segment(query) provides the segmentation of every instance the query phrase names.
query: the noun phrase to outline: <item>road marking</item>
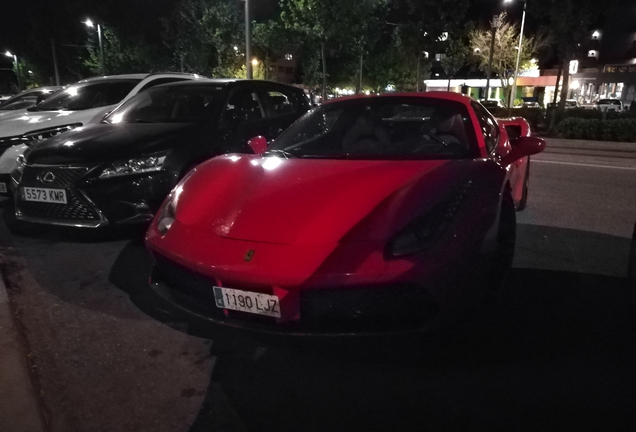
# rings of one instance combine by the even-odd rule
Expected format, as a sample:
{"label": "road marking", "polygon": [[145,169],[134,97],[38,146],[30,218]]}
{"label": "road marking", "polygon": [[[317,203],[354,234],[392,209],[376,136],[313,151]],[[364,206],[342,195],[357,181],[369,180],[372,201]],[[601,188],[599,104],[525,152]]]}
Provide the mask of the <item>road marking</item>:
{"label": "road marking", "polygon": [[532,162],[546,163],[555,164],[567,165],[587,167],[602,168],[616,169],[629,170],[636,170],[636,167],[623,167],[603,165],[588,164],[576,163],[566,162],[550,161],[533,159]]}

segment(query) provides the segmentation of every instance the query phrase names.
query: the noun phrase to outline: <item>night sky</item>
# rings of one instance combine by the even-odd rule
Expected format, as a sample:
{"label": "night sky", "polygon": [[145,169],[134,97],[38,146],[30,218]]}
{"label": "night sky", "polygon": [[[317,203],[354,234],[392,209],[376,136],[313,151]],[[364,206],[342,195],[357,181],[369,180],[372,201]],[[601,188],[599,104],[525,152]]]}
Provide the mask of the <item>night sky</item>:
{"label": "night sky", "polygon": [[[160,36],[162,26],[159,18],[169,16],[177,0],[3,0],[3,19],[0,25],[0,52],[11,51],[18,55],[44,59],[51,63],[51,38],[54,38],[59,55],[64,52],[71,54],[77,52],[77,46],[85,44],[88,36],[87,29],[82,23],[87,17],[103,22],[107,26],[112,26],[120,32],[155,43]],[[522,1],[518,0],[513,4],[504,6],[503,0],[472,0],[466,18],[483,24],[493,15],[503,10],[507,10],[511,18],[520,21],[522,10]],[[254,10],[253,14],[255,19],[263,19],[274,14],[278,0],[251,0]],[[6,74],[11,66],[11,60],[3,55],[0,58],[0,68]],[[529,15],[527,22],[529,32],[536,30],[537,24]],[[235,0],[240,4],[242,0]]]}

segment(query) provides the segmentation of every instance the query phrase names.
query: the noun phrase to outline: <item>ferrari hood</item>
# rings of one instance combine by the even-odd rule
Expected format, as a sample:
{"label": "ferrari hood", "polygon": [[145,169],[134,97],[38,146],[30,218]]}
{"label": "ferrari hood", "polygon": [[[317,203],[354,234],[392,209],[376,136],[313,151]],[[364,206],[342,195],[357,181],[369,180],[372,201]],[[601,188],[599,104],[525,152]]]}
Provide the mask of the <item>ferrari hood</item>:
{"label": "ferrari hood", "polygon": [[[363,220],[373,216],[377,207],[397,202],[395,208],[407,206],[413,195],[413,190],[428,184],[431,191],[451,189],[442,185],[439,173],[450,172],[443,167],[457,166],[461,161],[434,160],[384,161],[370,160],[289,159],[248,155],[229,155],[215,158],[199,166],[179,189],[176,207],[176,219],[182,224],[226,238],[288,245],[335,244]],[[380,231],[372,235],[383,236]],[[456,175],[442,177],[457,178]]]}

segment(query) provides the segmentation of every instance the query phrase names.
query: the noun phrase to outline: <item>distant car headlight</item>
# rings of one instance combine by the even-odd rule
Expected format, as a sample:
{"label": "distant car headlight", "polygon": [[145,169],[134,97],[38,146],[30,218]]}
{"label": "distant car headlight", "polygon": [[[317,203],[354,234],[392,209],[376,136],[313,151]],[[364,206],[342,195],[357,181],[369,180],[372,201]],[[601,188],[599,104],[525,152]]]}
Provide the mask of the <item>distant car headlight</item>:
{"label": "distant car headlight", "polygon": [[419,217],[396,235],[389,243],[387,249],[387,253],[389,257],[399,257],[416,253],[428,249],[439,239],[446,228],[454,218],[468,193],[472,185],[472,181],[468,181],[462,186],[457,194],[453,198],[438,205],[425,214]]}
{"label": "distant car headlight", "polygon": [[159,171],[162,169],[166,158],[166,154],[162,154],[160,155],[154,155],[113,162],[100,173],[99,178],[108,178],[127,175]]}

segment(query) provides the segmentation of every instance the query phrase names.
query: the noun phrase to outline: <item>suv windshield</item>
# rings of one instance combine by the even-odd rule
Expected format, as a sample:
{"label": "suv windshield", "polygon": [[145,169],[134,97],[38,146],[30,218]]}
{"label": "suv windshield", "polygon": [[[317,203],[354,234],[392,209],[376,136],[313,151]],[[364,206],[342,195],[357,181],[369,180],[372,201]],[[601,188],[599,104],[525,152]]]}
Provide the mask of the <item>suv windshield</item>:
{"label": "suv windshield", "polygon": [[308,113],[295,123],[278,138],[266,154],[282,154],[288,157],[367,159],[443,159],[471,157],[476,147],[474,130],[466,108],[461,104],[455,102],[423,97],[380,97],[337,102],[323,105]]}
{"label": "suv windshield", "polygon": [[39,111],[68,110],[72,111],[88,109],[118,104],[142,79],[123,79],[115,81],[105,82],[100,81],[72,86],[56,93],[46,100],[32,109]]}
{"label": "suv windshield", "polygon": [[198,122],[208,118],[220,107],[222,99],[221,91],[222,87],[197,85],[191,86],[177,85],[175,86],[160,86],[149,89],[138,94],[109,114],[104,121],[108,123],[142,123],[175,122],[183,123],[192,122]]}

